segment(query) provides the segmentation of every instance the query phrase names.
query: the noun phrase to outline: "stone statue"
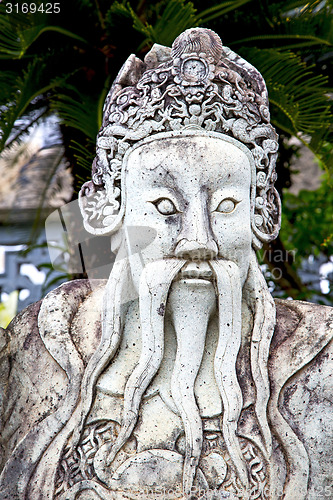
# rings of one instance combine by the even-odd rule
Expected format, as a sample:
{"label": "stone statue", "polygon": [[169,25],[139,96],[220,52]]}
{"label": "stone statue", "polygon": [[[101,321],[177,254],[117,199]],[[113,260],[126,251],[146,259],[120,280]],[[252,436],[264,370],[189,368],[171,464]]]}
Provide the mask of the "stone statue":
{"label": "stone statue", "polygon": [[18,315],[1,337],[1,434],[2,456],[1,499],[61,500],[88,499],[174,499],[181,498],[295,500],[333,498],[331,343],[333,331],[333,308],[296,301],[273,300],[257,262],[256,250],[277,236],[280,225],[280,200],[274,186],[278,144],[275,129],[271,126],[265,82],[257,70],[225,46],[212,30],[196,28],[183,32],[170,48],[154,45],[143,62],[132,55],[125,63],[107,97],[91,180],[82,187],[79,201],[86,229],[94,235],[111,235],[111,250],[118,255],[108,280],[92,284],[87,279],[66,283]]}

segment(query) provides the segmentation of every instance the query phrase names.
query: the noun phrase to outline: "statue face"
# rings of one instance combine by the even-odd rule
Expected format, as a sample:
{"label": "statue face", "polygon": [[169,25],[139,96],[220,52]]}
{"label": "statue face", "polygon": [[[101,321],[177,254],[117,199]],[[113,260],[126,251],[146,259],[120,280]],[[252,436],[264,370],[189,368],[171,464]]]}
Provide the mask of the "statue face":
{"label": "statue face", "polygon": [[[125,174],[125,204],[124,227],[143,226],[148,229],[152,228],[157,234],[153,242],[147,246],[140,238],[132,243],[129,253],[141,252],[144,265],[159,259],[176,257],[195,262],[199,264],[199,278],[204,277],[205,267],[204,263],[212,259],[220,258],[234,261],[240,268],[242,285],[247,277],[251,246],[251,209],[250,205],[251,167],[247,154],[232,143],[212,137],[191,136],[167,138],[141,145],[131,152],[128,158]],[[131,269],[135,287],[138,291],[142,268],[133,260]],[[200,268],[203,272],[200,277]]]}

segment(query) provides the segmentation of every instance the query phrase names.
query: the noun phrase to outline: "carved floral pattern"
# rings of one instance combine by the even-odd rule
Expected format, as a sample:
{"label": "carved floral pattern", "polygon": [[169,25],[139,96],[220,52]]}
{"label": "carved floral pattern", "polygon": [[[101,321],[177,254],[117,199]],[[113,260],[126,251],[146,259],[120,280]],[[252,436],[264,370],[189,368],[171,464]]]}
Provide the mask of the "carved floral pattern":
{"label": "carved floral pattern", "polygon": [[63,453],[62,458],[58,467],[56,482],[55,493],[54,497],[57,498],[65,491],[72,487],[76,483],[83,480],[97,479],[93,463],[94,458],[99,448],[106,442],[114,439],[116,427],[121,427],[113,421],[99,421],[91,425],[85,427],[79,444],[73,453],[70,447],[66,448]]}
{"label": "carved floral pattern", "polygon": [[[60,498],[77,483],[86,482],[98,483],[107,492],[105,485],[100,480],[94,468],[94,459],[104,443],[113,443],[121,427],[115,421],[101,420],[85,426],[80,443],[74,451],[70,451],[69,447],[64,450],[58,469],[54,497],[55,499]],[[205,460],[213,454],[220,456],[222,461],[225,465],[225,471],[221,472],[213,469],[214,480],[215,484],[209,484],[210,488],[207,492],[207,498],[216,498],[211,496],[214,490],[217,498],[223,498],[223,493],[232,493],[235,498],[244,499],[244,493],[220,432],[216,433],[205,433],[202,456],[199,466],[201,472],[207,475]],[[265,462],[260,451],[248,440],[241,438],[240,441],[242,453],[247,467],[250,481],[250,489],[249,500],[269,500],[269,494],[268,476]],[[182,436],[180,436],[177,447],[181,452],[182,446]],[[138,498],[133,490],[132,494],[128,493],[128,498]],[[127,458],[128,454],[124,453],[123,460]],[[181,489],[178,489],[181,497]],[[204,489],[201,494],[204,495]]]}

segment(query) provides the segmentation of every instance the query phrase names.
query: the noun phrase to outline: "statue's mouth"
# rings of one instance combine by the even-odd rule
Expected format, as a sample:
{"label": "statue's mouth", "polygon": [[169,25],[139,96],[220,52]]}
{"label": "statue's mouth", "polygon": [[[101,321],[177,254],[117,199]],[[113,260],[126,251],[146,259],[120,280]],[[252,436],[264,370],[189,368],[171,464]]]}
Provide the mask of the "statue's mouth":
{"label": "statue's mouth", "polygon": [[213,281],[214,277],[214,274],[212,269],[208,262],[204,261],[191,261],[185,264],[178,274],[178,279],[189,280],[198,280]]}

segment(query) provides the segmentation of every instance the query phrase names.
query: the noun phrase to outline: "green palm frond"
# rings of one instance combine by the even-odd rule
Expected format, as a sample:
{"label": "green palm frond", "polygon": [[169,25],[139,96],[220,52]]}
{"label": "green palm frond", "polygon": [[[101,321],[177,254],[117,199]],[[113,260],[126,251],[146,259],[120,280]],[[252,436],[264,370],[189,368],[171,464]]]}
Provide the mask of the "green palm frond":
{"label": "green palm frond", "polygon": [[[78,167],[80,167],[82,174],[84,170],[89,176],[91,173],[91,166],[94,159],[95,151],[95,141],[87,141],[86,145],[82,145],[76,141],[72,140],[70,144],[70,148],[71,148],[74,154]],[[82,183],[88,180],[79,175],[77,177],[81,184]]]}
{"label": "green palm frond", "polygon": [[[327,94],[333,90],[328,87],[328,79],[323,76],[316,74],[296,54],[284,51],[280,52],[275,49],[262,49],[252,48],[250,49],[243,49],[242,54],[262,73],[267,85],[271,107],[272,123],[288,134],[297,136],[320,157],[320,152],[327,139],[327,135],[332,123],[332,104]],[[326,167],[333,170],[333,161],[326,158]],[[311,137],[315,138],[311,145]]]}
{"label": "green palm frond", "polygon": [[[265,49],[251,48],[249,49],[243,49],[241,53],[246,53],[246,57],[262,74],[266,81],[271,100],[276,102],[289,120],[289,125],[284,125],[282,128],[294,134],[301,131],[305,134],[313,134],[316,130],[322,126],[325,121],[331,118],[330,107],[330,102],[326,94],[333,89],[328,89],[328,81],[327,77],[316,74],[312,71],[313,67],[305,64],[298,55],[291,52],[280,52],[275,49]],[[281,104],[282,102],[286,103],[285,107]]]}
{"label": "green palm frond", "polygon": [[14,87],[15,89],[17,77],[17,73],[12,71],[3,71],[1,72],[0,73],[0,87],[1,91],[0,110],[0,117],[1,115],[1,107],[5,105],[5,103],[6,103],[10,102],[13,92]]}
{"label": "green palm frond", "polygon": [[60,26],[50,25],[50,19],[48,15],[38,13],[32,14],[24,14],[19,11],[6,14],[6,4],[0,4],[0,59],[20,59],[25,55],[29,47],[44,33],[50,31],[54,31],[61,34],[86,44],[87,42],[84,38]]}
{"label": "green palm frond", "polygon": [[307,66],[299,57],[291,52],[281,52],[271,49],[245,49],[249,61],[262,73],[267,85],[271,102],[280,109],[285,118],[280,120],[277,125],[284,130],[292,134],[302,133],[311,135],[325,124],[329,127],[332,116],[330,102],[327,96],[328,88],[328,78],[312,73],[312,68]]}
{"label": "green palm frond", "polygon": [[254,0],[228,0],[208,8],[198,14],[195,21],[201,25],[216,19],[232,11],[240,8]]}
{"label": "green palm frond", "polygon": [[[14,78],[13,74],[8,75],[11,77],[11,94],[7,100],[3,102],[0,112],[0,151],[2,150],[14,128],[16,121],[25,115],[30,104],[39,96],[51,90],[61,86],[72,75],[61,75],[51,78],[49,74],[50,70],[47,58],[35,58],[28,64],[27,68]],[[7,75],[1,73],[0,82]]]}
{"label": "green palm frond", "polygon": [[333,46],[333,19],[332,15],[333,5],[333,1],[329,2],[315,1],[306,3],[302,2],[283,3],[275,2],[267,4],[269,22],[271,29],[268,33],[263,30],[259,30],[258,34],[254,34],[249,37],[241,38],[228,45],[235,45],[250,44],[257,45],[259,41],[261,46],[270,47],[278,46],[280,50],[303,49],[307,47],[313,49],[321,47],[326,48]]}
{"label": "green palm frond", "polygon": [[20,58],[24,54],[26,49],[30,42],[33,35],[32,30],[32,24],[33,20],[28,16],[21,13],[11,15],[6,13],[6,7],[4,3],[0,7],[0,59],[7,59]]}
{"label": "green palm frond", "polygon": [[329,138],[330,130],[323,129],[319,129],[316,133],[311,136],[310,144],[306,144],[309,148],[315,155],[319,161],[319,165],[327,171],[328,175],[328,179],[327,181],[331,188],[333,187],[332,180],[332,175],[330,175],[333,170],[333,142]]}
{"label": "green palm frond", "polygon": [[284,202],[284,216],[282,219],[282,229],[285,235],[285,239],[288,249],[298,248],[297,259],[302,260],[305,256],[316,255],[323,251],[327,256],[333,255],[332,225],[333,215],[333,190],[329,183],[328,176],[324,174],[324,181],[318,189],[314,191],[301,190],[297,195],[285,191]]}
{"label": "green palm frond", "polygon": [[74,128],[80,131],[89,139],[94,141],[98,132],[100,126],[98,118],[98,113],[96,100],[90,96],[76,91],[72,88],[73,92],[70,94],[57,94],[51,98],[51,110],[55,112],[59,117],[61,122],[67,126]]}
{"label": "green palm frond", "polygon": [[284,49],[299,49],[303,47],[307,47],[314,48],[322,46],[326,48],[326,49],[333,46],[333,5],[327,2],[319,9],[314,11],[308,6],[304,7],[300,12],[290,17],[287,13],[281,16],[281,21],[284,20],[283,24],[286,35],[292,37],[289,43],[285,45]]}
{"label": "green palm frond", "polygon": [[117,17],[125,17],[132,20],[133,28],[144,36],[145,39],[142,45],[157,43],[168,46],[170,46],[174,40],[180,33],[186,29],[197,25],[198,21],[193,3],[185,0],[168,0],[158,5],[153,10],[156,19],[147,21],[142,19],[134,10],[131,6],[129,2],[123,3],[117,1],[113,3],[108,13],[108,18],[110,22],[114,22]]}
{"label": "green palm frond", "polygon": [[163,12],[159,14],[157,21],[152,30],[150,41],[153,43],[159,43],[163,45],[171,46],[175,38],[183,31],[198,24],[198,21],[196,17],[196,10],[195,10],[192,2],[187,2],[184,0],[171,0],[167,2]]}
{"label": "green palm frond", "polygon": [[[277,9],[284,12],[290,12],[296,10],[298,15],[307,14],[312,14],[317,12],[326,8],[333,8],[333,0],[311,0],[307,1],[303,0],[291,0],[287,1],[281,2],[281,5],[275,3]],[[274,4],[269,4],[270,9]]]}
{"label": "green palm frond", "polygon": [[[257,44],[257,42],[264,42],[266,46],[269,45],[274,45],[278,43],[281,45],[281,50],[302,49],[300,48],[319,46],[327,46],[329,47],[333,45],[331,41],[313,35],[307,34],[295,34],[291,33],[289,34],[283,34],[261,35],[249,37],[242,39],[236,41],[229,44],[231,46],[246,44],[250,43]],[[295,33],[300,30],[295,29]]]}

